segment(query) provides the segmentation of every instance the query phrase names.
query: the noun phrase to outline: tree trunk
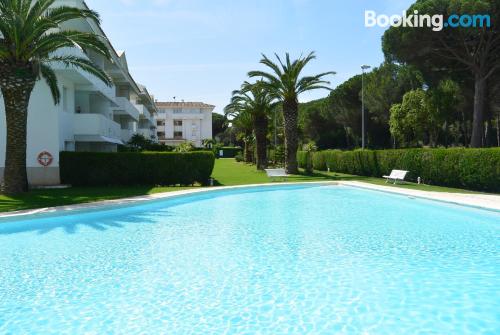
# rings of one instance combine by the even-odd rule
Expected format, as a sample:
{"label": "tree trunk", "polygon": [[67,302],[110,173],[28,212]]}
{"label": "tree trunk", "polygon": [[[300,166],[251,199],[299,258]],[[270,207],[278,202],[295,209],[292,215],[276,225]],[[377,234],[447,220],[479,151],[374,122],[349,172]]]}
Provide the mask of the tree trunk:
{"label": "tree trunk", "polygon": [[485,105],[487,90],[487,82],[481,74],[476,74],[475,79],[474,107],[473,118],[473,125],[471,141],[471,147],[478,148],[482,146],[484,120]]}
{"label": "tree trunk", "polygon": [[258,170],[262,170],[266,169],[268,164],[267,155],[267,140],[268,120],[266,115],[261,116],[254,117],[254,129],[255,133],[256,141],[257,161],[256,162]]}
{"label": "tree trunk", "polygon": [[285,167],[287,174],[298,174],[297,152],[298,148],[298,103],[296,99],[290,101],[284,101],[283,104],[284,128],[285,138]]}
{"label": "tree trunk", "polygon": [[252,163],[253,161],[253,156],[251,142],[247,140],[243,143],[245,144],[244,153],[244,159],[246,163]]}
{"label": "tree trunk", "polygon": [[7,194],[15,194],[24,192],[28,190],[28,184],[26,168],[27,132],[27,128],[28,108],[30,96],[35,84],[36,79],[30,74],[30,69],[24,69],[12,71],[0,65],[0,86],[4,100],[6,120],[6,149],[4,179],[4,192]]}
{"label": "tree trunk", "polygon": [[500,147],[500,111],[497,115],[496,120],[496,128],[497,142],[497,146]]}

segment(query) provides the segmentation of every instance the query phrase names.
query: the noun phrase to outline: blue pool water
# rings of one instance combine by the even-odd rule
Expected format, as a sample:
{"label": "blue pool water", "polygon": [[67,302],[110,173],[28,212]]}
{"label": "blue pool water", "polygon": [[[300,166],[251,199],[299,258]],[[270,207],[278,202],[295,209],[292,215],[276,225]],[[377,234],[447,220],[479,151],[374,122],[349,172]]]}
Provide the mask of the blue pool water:
{"label": "blue pool water", "polygon": [[496,213],[346,187],[313,185],[309,186],[285,186],[214,192],[152,202],[147,204],[60,216],[0,222],[0,334],[365,334],[500,334],[500,214]]}

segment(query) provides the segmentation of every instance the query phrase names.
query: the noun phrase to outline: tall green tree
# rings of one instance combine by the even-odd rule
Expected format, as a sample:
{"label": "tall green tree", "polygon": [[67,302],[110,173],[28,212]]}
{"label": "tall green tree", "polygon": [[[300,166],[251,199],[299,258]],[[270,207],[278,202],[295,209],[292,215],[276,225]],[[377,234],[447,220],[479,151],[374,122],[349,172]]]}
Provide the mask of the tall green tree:
{"label": "tall green tree", "polygon": [[212,113],[212,137],[214,138],[222,133],[226,130],[228,125],[228,121],[226,117],[223,115],[216,113]]}
{"label": "tall green tree", "polygon": [[238,113],[246,113],[250,115],[253,123],[253,128],[256,140],[257,162],[257,167],[259,170],[263,170],[267,168],[268,161],[267,158],[267,138],[269,119],[272,111],[275,106],[275,98],[266,88],[262,81],[258,81],[255,83],[244,82],[240,90],[234,90],[231,102],[226,108],[227,112],[235,111]]}
{"label": "tall green tree", "polygon": [[392,105],[401,101],[404,94],[411,90],[422,88],[424,81],[421,73],[415,68],[411,66],[403,65],[390,62],[384,62],[378,67],[374,68],[371,72],[366,75],[365,82],[365,105],[380,123],[387,123],[389,119],[390,115],[389,111]]}
{"label": "tall green tree", "polygon": [[448,124],[457,119],[453,114],[454,108],[461,103],[462,98],[458,84],[450,80],[442,80],[436,88],[424,90],[420,89],[410,91],[405,94],[401,104],[395,104],[391,109],[390,128],[393,135],[403,143],[407,145],[427,144],[433,147],[437,145],[440,133],[448,133]]}
{"label": "tall green tree", "polygon": [[355,147],[360,144],[361,134],[361,125],[362,121],[360,92],[361,92],[362,80],[361,75],[357,75],[347,80],[332,91],[329,96],[329,103],[331,112],[335,118],[336,122],[343,126],[346,142],[346,147]]}
{"label": "tall green tree", "polygon": [[483,144],[484,124],[486,111],[489,79],[500,71],[500,35],[498,29],[498,22],[500,22],[500,0],[480,0],[476,1],[466,0],[419,0],[407,11],[411,13],[417,11],[421,14],[441,14],[447,18],[453,14],[490,14],[492,27],[447,27],[440,31],[435,31],[431,28],[393,27],[386,31],[383,37],[383,47],[386,58],[412,64],[429,73],[441,69],[448,69],[451,74],[465,73],[470,79],[474,86],[473,128],[470,146],[479,147]]}
{"label": "tall green tree", "polygon": [[284,62],[276,53],[277,64],[264,55],[260,62],[262,64],[269,68],[270,72],[260,71],[253,71],[249,72],[249,77],[260,77],[265,79],[264,86],[268,91],[281,101],[284,120],[285,146],[285,168],[288,174],[298,174],[297,153],[299,140],[298,133],[298,108],[299,104],[298,99],[301,93],[317,89],[324,89],[331,90],[326,85],[330,83],[322,79],[326,76],[336,74],[333,72],[327,72],[312,76],[307,76],[301,77],[302,72],[309,62],[316,58],[315,53],[312,52],[308,55],[291,61],[289,53],[286,53]]}
{"label": "tall green tree", "polygon": [[236,139],[243,142],[244,146],[243,158],[246,163],[253,163],[254,159],[254,150],[253,146],[255,141],[255,137],[253,133],[253,126],[252,114],[245,112],[242,105],[230,105],[225,108],[226,116],[232,117],[231,124],[232,122],[232,128],[236,130]]}
{"label": "tall green tree", "polygon": [[406,93],[401,104],[396,104],[391,108],[390,129],[393,136],[406,145],[414,145],[418,144],[419,140],[423,139],[425,131],[427,130],[430,117],[430,110],[427,103],[425,90],[417,89]]}
{"label": "tall green tree", "polygon": [[99,78],[107,84],[112,83],[106,73],[86,58],[74,56],[55,55],[60,48],[73,48],[78,47],[85,50],[92,50],[108,58],[110,57],[107,46],[100,37],[94,34],[71,30],[62,30],[61,25],[69,21],[78,19],[89,20],[99,23],[99,15],[94,11],[65,6],[53,7],[55,0],[0,0],[0,88],[4,99],[5,107],[7,135],[5,168],[4,177],[5,182],[4,189],[6,193],[11,194],[19,193],[28,190],[26,166],[27,132],[28,107],[31,94],[37,81],[42,78],[47,82],[56,105],[60,102],[60,95],[57,77],[50,66],[57,63],[78,68]]}

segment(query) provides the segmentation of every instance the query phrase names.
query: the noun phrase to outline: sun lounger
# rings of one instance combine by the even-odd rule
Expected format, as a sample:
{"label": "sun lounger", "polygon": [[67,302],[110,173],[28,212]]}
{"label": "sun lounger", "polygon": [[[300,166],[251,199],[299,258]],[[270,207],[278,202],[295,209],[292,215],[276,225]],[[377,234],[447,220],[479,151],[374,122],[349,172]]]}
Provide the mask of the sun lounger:
{"label": "sun lounger", "polygon": [[289,175],[287,174],[285,169],[266,169],[267,176],[273,180],[273,181],[277,178],[282,178],[282,180],[285,180]]}
{"label": "sun lounger", "polygon": [[406,176],[409,171],[399,170],[392,170],[390,175],[388,176],[384,176],[382,177],[386,179],[386,183],[390,182],[388,181],[393,181],[394,184],[396,184],[398,180],[399,181],[404,181],[404,180]]}

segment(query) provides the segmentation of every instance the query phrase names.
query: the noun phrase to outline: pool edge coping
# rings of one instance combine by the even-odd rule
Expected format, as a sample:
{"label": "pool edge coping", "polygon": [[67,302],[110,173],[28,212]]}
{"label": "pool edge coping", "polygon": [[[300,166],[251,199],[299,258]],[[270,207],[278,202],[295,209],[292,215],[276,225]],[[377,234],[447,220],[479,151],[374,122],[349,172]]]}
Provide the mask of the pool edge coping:
{"label": "pool edge coping", "polygon": [[[479,209],[500,212],[500,196],[492,195],[481,195],[461,193],[436,192],[432,191],[411,190],[378,185],[357,181],[313,181],[309,182],[287,182],[224,186],[208,187],[160,193],[115,199],[69,205],[42,208],[0,213],[0,219],[16,218],[33,215],[42,214],[55,214],[65,212],[72,212],[77,210],[92,209],[97,209],[107,206],[132,204],[136,204],[153,200],[159,200],[194,194],[204,193],[216,191],[260,187],[271,187],[293,185],[337,185],[346,186],[412,197]],[[480,197],[499,198],[499,205],[479,204],[475,203]]]}
{"label": "pool edge coping", "polygon": [[338,185],[338,181],[313,181],[309,182],[288,182],[272,183],[252,184],[225,186],[204,187],[168,192],[162,192],[153,194],[98,201],[69,205],[58,206],[24,210],[0,213],[0,219],[8,219],[40,214],[55,214],[65,212],[72,212],[78,210],[93,209],[97,209],[108,206],[117,206],[131,204],[137,204],[148,201],[165,199],[194,194],[204,193],[216,191],[250,188],[267,186],[271,187],[293,185]]}
{"label": "pool edge coping", "polygon": [[[450,204],[455,205],[477,209],[490,211],[500,213],[500,196],[491,194],[456,193],[415,190],[385,186],[368,183],[357,181],[338,181],[338,185],[342,185],[352,187],[381,192],[427,200]],[[486,200],[491,201],[497,200],[497,204],[477,203],[477,201]]]}

